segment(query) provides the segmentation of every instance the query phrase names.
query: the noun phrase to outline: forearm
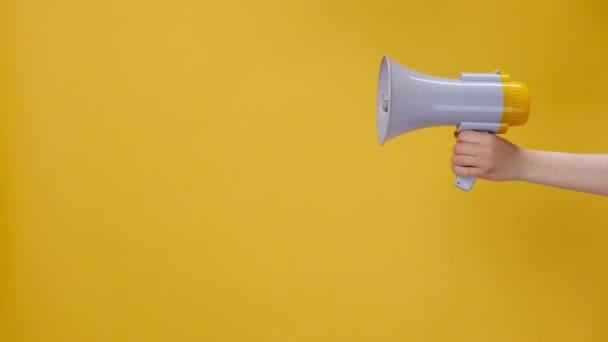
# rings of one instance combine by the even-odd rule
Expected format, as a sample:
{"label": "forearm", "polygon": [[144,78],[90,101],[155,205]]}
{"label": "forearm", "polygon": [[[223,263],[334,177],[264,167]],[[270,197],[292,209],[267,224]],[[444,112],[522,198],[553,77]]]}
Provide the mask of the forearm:
{"label": "forearm", "polygon": [[533,150],[522,150],[523,163],[518,176],[518,180],[551,186],[578,191],[608,196],[608,154],[575,154]]}

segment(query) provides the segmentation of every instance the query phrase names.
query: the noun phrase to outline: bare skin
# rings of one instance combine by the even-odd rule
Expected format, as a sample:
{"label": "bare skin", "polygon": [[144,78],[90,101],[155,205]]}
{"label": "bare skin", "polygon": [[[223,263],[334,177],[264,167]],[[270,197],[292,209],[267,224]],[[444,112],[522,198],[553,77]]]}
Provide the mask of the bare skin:
{"label": "bare skin", "polygon": [[496,181],[505,181],[516,180],[605,196],[608,196],[608,154],[579,154],[523,149],[496,135],[469,131],[464,131],[455,135],[457,140],[453,149],[452,164],[452,170],[457,176],[476,177]]}

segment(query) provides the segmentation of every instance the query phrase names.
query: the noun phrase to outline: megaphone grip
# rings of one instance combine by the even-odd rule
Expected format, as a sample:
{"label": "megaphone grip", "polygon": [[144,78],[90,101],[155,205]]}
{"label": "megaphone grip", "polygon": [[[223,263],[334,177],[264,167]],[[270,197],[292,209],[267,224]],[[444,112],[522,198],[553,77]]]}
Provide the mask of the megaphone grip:
{"label": "megaphone grip", "polygon": [[[459,132],[466,130],[473,130],[484,133],[496,133],[498,129],[498,125],[494,124],[484,123],[480,123],[462,122],[459,126],[457,130]],[[470,191],[475,183],[476,179],[475,177],[466,177],[458,176],[455,181],[454,185],[462,190]]]}
{"label": "megaphone grip", "polygon": [[475,183],[476,179],[475,177],[464,177],[458,176],[455,181],[454,185],[459,188],[466,191],[470,191]]}

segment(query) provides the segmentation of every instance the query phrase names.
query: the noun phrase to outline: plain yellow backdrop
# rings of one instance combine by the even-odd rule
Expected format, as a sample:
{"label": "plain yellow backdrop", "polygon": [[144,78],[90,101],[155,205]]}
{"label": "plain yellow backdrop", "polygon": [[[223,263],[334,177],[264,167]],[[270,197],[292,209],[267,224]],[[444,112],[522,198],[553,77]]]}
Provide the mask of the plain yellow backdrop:
{"label": "plain yellow backdrop", "polygon": [[520,183],[478,182],[470,194],[456,189],[449,169],[454,127],[415,131],[380,147],[376,139],[375,100],[379,64],[383,53],[417,71],[455,79],[460,71],[487,72],[500,68],[531,88],[532,110],[528,125],[510,129],[506,137],[524,147],[573,152],[607,153],[608,8],[605,1],[491,0],[456,1],[338,0],[310,1],[6,0],[0,4],[0,341],[608,341],[608,202],[602,197]]}

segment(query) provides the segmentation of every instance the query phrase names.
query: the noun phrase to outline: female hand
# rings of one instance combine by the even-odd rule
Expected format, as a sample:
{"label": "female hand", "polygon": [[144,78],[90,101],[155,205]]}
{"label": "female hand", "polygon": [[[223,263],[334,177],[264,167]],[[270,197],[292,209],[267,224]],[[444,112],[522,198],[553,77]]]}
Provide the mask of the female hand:
{"label": "female hand", "polygon": [[516,180],[520,178],[523,165],[522,149],[506,140],[494,134],[475,132],[477,131],[463,131],[455,134],[457,141],[453,149],[452,164],[451,168],[454,173],[459,176],[470,177],[476,177],[490,180],[499,181]]}

